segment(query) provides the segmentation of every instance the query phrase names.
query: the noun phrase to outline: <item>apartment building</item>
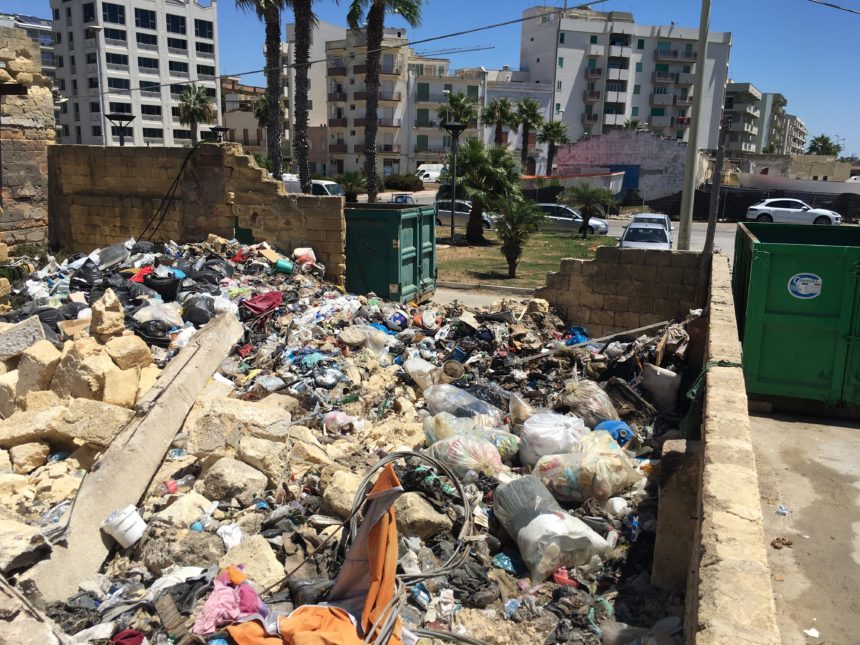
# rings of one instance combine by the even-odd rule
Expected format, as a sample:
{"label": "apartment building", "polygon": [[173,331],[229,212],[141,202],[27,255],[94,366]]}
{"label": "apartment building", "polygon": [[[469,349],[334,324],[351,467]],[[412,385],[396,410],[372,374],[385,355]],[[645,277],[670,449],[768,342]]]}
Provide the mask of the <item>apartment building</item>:
{"label": "apartment building", "polygon": [[759,131],[755,141],[758,151],[768,153],[780,153],[785,135],[785,123],[787,99],[781,93],[763,93],[761,98],[760,115],[757,121]]}
{"label": "apartment building", "polygon": [[188,83],[204,86],[216,105],[216,113],[220,115],[220,89],[216,81],[218,75],[216,1],[180,0],[128,0],[68,2],[64,0],[51,0],[57,85],[60,95],[70,98],[60,119],[61,143],[119,145],[119,131],[105,116],[111,113],[123,113],[135,117],[125,130],[126,145],[189,145],[192,131],[178,122],[178,99]]}
{"label": "apartment building", "polygon": [[259,126],[254,111],[255,103],[265,96],[265,88],[261,87],[242,84],[239,78],[226,76],[220,78],[221,110],[221,124],[229,129],[225,134],[224,140],[241,143],[247,152],[265,154],[267,150],[266,129]]}
{"label": "apartment building", "polygon": [[697,61],[698,29],[669,26],[646,26],[636,24],[631,12],[601,12],[579,9],[561,12],[555,7],[535,7],[524,10],[521,36],[520,69],[529,73],[531,87],[550,87],[553,94],[551,119],[563,119],[568,126],[572,140],[622,127],[628,119],[635,120],[664,136],[687,140],[691,121],[694,79],[697,66],[705,65],[699,143],[702,148],[715,148],[731,44],[731,33],[709,32],[706,60]]}
{"label": "apartment building", "polygon": [[804,154],[806,147],[806,141],[808,132],[804,121],[795,115],[789,114],[785,114],[785,130],[782,142],[780,148],[780,153],[795,156]]}
{"label": "apartment building", "polygon": [[759,130],[757,123],[760,116],[760,106],[762,94],[752,83],[730,82],[726,85],[725,114],[731,121],[725,141],[725,148],[728,153],[737,152],[761,152],[757,147],[756,141]]}

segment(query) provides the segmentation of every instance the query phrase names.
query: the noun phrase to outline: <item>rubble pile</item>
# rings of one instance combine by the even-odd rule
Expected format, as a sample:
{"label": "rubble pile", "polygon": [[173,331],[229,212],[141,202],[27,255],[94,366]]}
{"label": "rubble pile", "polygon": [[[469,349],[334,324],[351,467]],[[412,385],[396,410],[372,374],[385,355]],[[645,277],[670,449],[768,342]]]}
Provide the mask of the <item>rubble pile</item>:
{"label": "rubble pile", "polygon": [[[494,643],[576,643],[679,642],[683,599],[651,587],[649,571],[656,529],[656,484],[662,440],[676,436],[685,410],[678,392],[695,377],[687,372],[688,320],[594,340],[583,327],[566,327],[543,300],[500,301],[487,308],[387,303],[372,294],[349,295],[328,283],[310,248],[284,257],[264,244],[249,246],[211,236],[205,243],[157,247],[133,240],[59,263],[52,260],[14,285],[0,333],[0,571],[75,642],[226,643],[293,642],[287,635],[311,610],[326,611],[326,622],[353,615],[345,634],[326,642],[391,642],[442,639]],[[245,333],[197,397],[139,504],[104,511],[103,538],[116,543],[109,560],[67,599],[45,603],[27,579],[29,567],[46,559],[62,538],[83,477],[101,466],[104,451],[147,403],[147,393],[171,361],[214,316],[238,316]],[[369,624],[354,597],[369,574],[389,600]],[[385,534],[394,538],[385,557],[375,561],[374,551]]]}

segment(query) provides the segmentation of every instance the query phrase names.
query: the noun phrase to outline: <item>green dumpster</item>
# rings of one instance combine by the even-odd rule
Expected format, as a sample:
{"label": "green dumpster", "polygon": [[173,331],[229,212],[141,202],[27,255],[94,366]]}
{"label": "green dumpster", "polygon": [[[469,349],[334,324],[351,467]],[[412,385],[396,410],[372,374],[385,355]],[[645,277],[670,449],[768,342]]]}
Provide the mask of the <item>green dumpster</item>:
{"label": "green dumpster", "polygon": [[346,228],[346,288],[349,292],[363,294],[371,292],[390,300],[404,302],[425,300],[435,291],[436,269],[435,207],[384,203],[348,205],[345,210]]}
{"label": "green dumpster", "polygon": [[743,346],[743,360],[747,391],[756,394],[814,400],[833,405],[852,406],[860,404],[860,227],[747,223],[739,225],[736,237],[732,285],[739,330]]}

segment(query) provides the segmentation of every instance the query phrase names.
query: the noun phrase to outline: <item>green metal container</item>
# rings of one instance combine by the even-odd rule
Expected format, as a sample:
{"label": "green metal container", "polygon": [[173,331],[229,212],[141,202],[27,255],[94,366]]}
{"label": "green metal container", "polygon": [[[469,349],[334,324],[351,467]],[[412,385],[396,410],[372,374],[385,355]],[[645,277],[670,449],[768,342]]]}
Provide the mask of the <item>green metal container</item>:
{"label": "green metal container", "polygon": [[425,300],[435,291],[436,269],[435,207],[419,205],[386,204],[356,204],[345,209],[346,227],[346,288],[349,292],[361,294],[372,292],[389,300],[403,302]]}
{"label": "green metal container", "polygon": [[860,228],[851,226],[825,226],[746,223],[738,225],[732,282],[737,319],[743,345],[743,360],[747,391],[751,393],[820,401],[831,405],[860,406]]}

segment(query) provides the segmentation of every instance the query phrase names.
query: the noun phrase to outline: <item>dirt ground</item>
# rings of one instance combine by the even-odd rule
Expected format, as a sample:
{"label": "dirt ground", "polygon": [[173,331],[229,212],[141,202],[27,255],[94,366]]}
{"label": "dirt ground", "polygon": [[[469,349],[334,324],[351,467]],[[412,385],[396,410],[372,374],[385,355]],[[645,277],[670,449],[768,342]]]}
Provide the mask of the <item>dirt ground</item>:
{"label": "dirt ground", "polygon": [[[780,630],[784,645],[812,643],[848,645],[860,643],[860,422],[788,415],[751,416],[753,441],[756,455],[765,532]],[[817,629],[820,635],[817,639],[804,634],[811,628]],[[784,516],[776,512],[781,503],[790,512]]]}

